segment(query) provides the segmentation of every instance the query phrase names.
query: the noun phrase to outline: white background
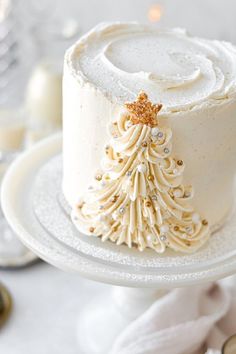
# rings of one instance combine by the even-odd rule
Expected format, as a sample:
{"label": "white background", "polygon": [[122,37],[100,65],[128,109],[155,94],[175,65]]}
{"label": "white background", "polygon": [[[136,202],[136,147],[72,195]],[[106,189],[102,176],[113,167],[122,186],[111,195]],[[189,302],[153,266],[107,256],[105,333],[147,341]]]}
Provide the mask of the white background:
{"label": "white background", "polygon": [[[174,27],[174,26],[187,28],[190,32],[196,35],[213,38],[229,40],[236,43],[236,0],[163,0],[159,1],[141,0],[120,0],[118,1],[110,0],[37,0],[38,3],[47,3],[51,20],[57,16],[64,17],[64,18],[73,16],[77,19],[83,32],[87,30],[101,21],[112,21],[117,20],[125,21],[134,20],[144,22],[148,22],[147,15],[149,9],[152,4],[160,4],[163,9],[163,14],[159,24],[165,27]],[[21,2],[22,6],[27,7],[27,3],[30,3],[34,0],[16,0]],[[51,10],[51,3],[57,6]]]}

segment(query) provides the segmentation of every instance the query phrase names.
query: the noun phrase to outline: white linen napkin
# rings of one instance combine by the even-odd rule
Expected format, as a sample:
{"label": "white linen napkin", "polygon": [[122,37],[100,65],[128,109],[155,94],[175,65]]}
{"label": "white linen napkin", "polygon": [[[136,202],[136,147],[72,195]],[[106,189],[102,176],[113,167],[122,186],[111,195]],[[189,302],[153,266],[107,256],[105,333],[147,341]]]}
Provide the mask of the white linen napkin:
{"label": "white linen napkin", "polygon": [[224,341],[231,335],[236,333],[236,293],[235,288],[221,282],[218,283],[173,290],[151,305],[150,308],[123,330],[116,340],[110,354],[205,354],[221,354],[220,350]]}

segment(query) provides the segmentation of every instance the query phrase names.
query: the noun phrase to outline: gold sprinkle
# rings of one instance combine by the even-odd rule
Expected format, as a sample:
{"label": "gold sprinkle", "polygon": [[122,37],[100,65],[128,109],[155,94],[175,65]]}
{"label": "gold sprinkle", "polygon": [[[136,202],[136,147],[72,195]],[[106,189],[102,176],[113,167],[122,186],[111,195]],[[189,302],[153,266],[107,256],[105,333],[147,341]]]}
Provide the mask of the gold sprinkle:
{"label": "gold sprinkle", "polygon": [[148,207],[152,207],[150,206],[152,205],[150,201],[148,201],[144,204]]}
{"label": "gold sprinkle", "polygon": [[101,181],[102,180],[102,176],[103,175],[99,174],[95,176],[95,178],[97,181]]}
{"label": "gold sprinkle", "polygon": [[95,230],[95,228],[94,227],[90,227],[89,230],[92,234]]}
{"label": "gold sprinkle", "polygon": [[117,122],[112,123],[116,126],[117,124]]}
{"label": "gold sprinkle", "polygon": [[112,228],[112,231],[115,232],[118,230],[118,226],[116,226]]}
{"label": "gold sprinkle", "polygon": [[154,176],[151,174],[150,175],[149,174],[147,178],[149,181],[153,181],[154,180]]}
{"label": "gold sprinkle", "polygon": [[152,104],[152,102],[148,99],[148,95],[146,93],[142,92],[141,92],[135,101],[131,103],[126,103],[125,106],[131,114],[130,118],[132,123],[135,124],[140,124],[147,125],[151,127],[157,126],[158,122],[157,119],[157,115],[160,110],[161,110],[162,106],[161,104]]}
{"label": "gold sprinkle", "polygon": [[118,163],[122,163],[123,162],[123,158],[119,158]]}
{"label": "gold sprinkle", "polygon": [[208,221],[205,219],[203,219],[202,222],[203,225],[206,226],[208,225]]}
{"label": "gold sprinkle", "polygon": [[179,226],[174,226],[174,231],[179,231]]}
{"label": "gold sprinkle", "polygon": [[111,200],[114,204],[117,200],[119,196],[117,195],[116,195],[112,197]]}
{"label": "gold sprinkle", "polygon": [[147,145],[147,142],[144,141],[141,145],[143,147],[147,147],[148,143]]}
{"label": "gold sprinkle", "polygon": [[183,160],[178,160],[177,163],[178,166],[182,166],[183,164]]}

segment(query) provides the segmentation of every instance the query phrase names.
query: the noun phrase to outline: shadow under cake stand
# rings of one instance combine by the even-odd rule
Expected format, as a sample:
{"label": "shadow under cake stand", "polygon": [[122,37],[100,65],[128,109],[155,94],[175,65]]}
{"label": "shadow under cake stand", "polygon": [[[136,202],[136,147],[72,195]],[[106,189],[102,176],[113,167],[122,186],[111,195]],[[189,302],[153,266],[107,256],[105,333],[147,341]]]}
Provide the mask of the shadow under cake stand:
{"label": "shadow under cake stand", "polygon": [[77,231],[70,219],[70,209],[65,201],[61,191],[62,168],[61,151],[62,135],[56,135],[37,144],[18,158],[8,170],[2,185],[2,206],[6,217],[11,226],[24,244],[40,257],[53,265],[66,271],[75,272],[82,276],[98,281],[114,285],[105,297],[99,298],[94,293],[94,301],[88,305],[80,315],[77,330],[79,345],[78,353],[108,353],[116,336],[133,320],[145,310],[154,301],[169,289],[179,287],[183,287],[216,280],[235,273],[236,269],[236,211],[234,211],[224,227],[212,235],[209,242],[201,249],[193,255],[185,255],[168,251],[162,256],[149,249],[142,253],[134,249],[129,249],[125,246],[118,246],[110,242],[103,243],[100,238],[84,236]]}

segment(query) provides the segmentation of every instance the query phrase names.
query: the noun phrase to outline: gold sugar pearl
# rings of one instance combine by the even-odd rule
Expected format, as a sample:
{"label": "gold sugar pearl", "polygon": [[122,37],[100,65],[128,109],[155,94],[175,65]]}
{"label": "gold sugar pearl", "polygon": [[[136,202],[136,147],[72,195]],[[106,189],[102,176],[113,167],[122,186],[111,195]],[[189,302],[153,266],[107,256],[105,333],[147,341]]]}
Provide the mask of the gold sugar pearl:
{"label": "gold sugar pearl", "polygon": [[147,147],[148,143],[147,145],[147,142],[144,141],[141,145],[143,147]]}
{"label": "gold sugar pearl", "polygon": [[103,175],[99,174],[95,176],[95,178],[97,181],[101,181],[102,180],[102,176]]}
{"label": "gold sugar pearl", "polygon": [[206,226],[208,225],[208,221],[205,219],[203,219],[202,222],[203,225]]}
{"label": "gold sugar pearl", "polygon": [[118,163],[122,163],[123,162],[123,158],[119,158]]}
{"label": "gold sugar pearl", "polygon": [[95,228],[94,227],[90,227],[89,230],[89,232],[93,233],[95,230]]}
{"label": "gold sugar pearl", "polygon": [[118,198],[118,196],[117,195],[116,195],[112,197],[111,200],[114,204],[117,200]]}
{"label": "gold sugar pearl", "polygon": [[112,231],[115,232],[118,230],[118,226],[116,226],[112,228]]}
{"label": "gold sugar pearl", "polygon": [[183,160],[178,160],[177,163],[178,166],[182,166],[183,164]]}
{"label": "gold sugar pearl", "polygon": [[152,205],[150,201],[148,201],[144,204],[148,207],[152,207],[150,206]]}
{"label": "gold sugar pearl", "polygon": [[151,174],[147,176],[147,178],[149,181],[153,181],[154,180],[154,176]]}
{"label": "gold sugar pearl", "polygon": [[174,226],[174,231],[179,231],[179,227],[178,226]]}

